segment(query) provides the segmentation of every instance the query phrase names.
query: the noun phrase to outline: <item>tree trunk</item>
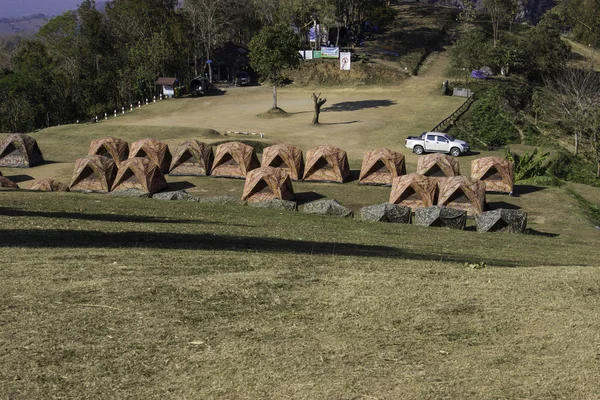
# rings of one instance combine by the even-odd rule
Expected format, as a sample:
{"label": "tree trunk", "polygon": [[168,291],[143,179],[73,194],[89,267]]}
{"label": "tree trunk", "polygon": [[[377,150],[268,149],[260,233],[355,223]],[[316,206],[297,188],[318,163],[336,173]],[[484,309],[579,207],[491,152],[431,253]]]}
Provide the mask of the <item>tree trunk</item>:
{"label": "tree trunk", "polygon": [[321,93],[317,95],[313,92],[312,97],[314,104],[314,114],[312,122],[313,126],[319,124],[319,117],[322,105],[326,103],[327,99],[325,98],[320,99]]}
{"label": "tree trunk", "polygon": [[577,156],[578,156],[579,148],[579,132],[575,132],[575,144],[574,155]]}
{"label": "tree trunk", "polygon": [[275,69],[274,68],[272,72],[273,74],[273,104],[272,109],[276,109],[278,108],[277,103],[277,70]]}

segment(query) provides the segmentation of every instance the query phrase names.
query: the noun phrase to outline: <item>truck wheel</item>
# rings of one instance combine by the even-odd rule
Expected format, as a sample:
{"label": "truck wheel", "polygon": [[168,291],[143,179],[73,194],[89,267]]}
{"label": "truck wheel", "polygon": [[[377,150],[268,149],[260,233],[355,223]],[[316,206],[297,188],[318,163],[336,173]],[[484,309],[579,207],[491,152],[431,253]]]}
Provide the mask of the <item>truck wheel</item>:
{"label": "truck wheel", "polygon": [[461,152],[459,148],[455,147],[454,147],[450,150],[450,154],[455,157],[457,157],[461,155]]}
{"label": "truck wheel", "polygon": [[418,145],[413,148],[413,152],[418,155],[422,155],[424,152],[424,150],[422,146]]}

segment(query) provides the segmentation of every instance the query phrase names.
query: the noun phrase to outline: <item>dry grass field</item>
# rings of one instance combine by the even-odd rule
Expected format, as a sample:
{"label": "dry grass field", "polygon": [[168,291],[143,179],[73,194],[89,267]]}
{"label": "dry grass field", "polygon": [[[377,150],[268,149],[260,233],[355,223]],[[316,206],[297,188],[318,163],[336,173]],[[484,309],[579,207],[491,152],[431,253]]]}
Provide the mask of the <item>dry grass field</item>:
{"label": "dry grass field", "polygon": [[[342,219],[246,207],[119,197],[94,194],[0,191],[0,399],[304,399],[361,400],[390,399],[600,399],[600,220],[600,188],[571,184],[556,188],[519,184],[515,196],[489,195],[490,208],[511,207],[528,212],[529,235],[477,233],[471,220],[465,232],[398,224],[366,223],[356,219]],[[0,169],[26,189],[34,178],[51,177],[69,183],[76,158],[86,155],[90,140],[111,135],[131,141],[150,136],[174,145],[190,137],[211,143],[234,139],[254,139],[257,144],[290,143],[305,149],[318,145],[333,144],[347,150],[355,178],[365,151],[384,146],[404,152],[409,172],[415,171],[416,157],[404,148],[404,137],[430,129],[460,105],[462,100],[439,95],[447,58],[443,52],[430,58],[426,72],[391,87],[330,88],[322,92],[328,99],[321,126],[311,126],[311,88],[287,88],[280,91],[280,106],[292,115],[281,119],[260,119],[256,115],[270,108],[269,87],[230,88],[220,96],[162,101],[101,123],[55,127],[34,133],[48,163],[29,169]],[[390,188],[360,186],[353,180],[344,184],[294,183],[294,189],[304,200],[316,195],[336,199],[358,212],[362,206],[386,202]],[[185,189],[201,197],[225,194],[240,197],[244,181],[201,177],[168,177],[170,189]],[[462,173],[468,173],[471,159],[498,153],[484,152],[460,158]],[[223,136],[227,131],[263,132],[266,136]]]}

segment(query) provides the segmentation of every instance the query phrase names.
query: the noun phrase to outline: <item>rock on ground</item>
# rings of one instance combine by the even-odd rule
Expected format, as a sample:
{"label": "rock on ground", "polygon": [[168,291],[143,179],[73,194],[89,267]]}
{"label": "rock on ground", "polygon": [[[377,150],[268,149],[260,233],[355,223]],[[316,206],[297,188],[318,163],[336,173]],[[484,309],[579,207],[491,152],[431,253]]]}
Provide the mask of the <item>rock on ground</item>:
{"label": "rock on ground", "polygon": [[527,213],[518,210],[504,209],[498,209],[496,210],[488,211],[476,216],[476,221],[477,231],[482,232],[497,232],[520,233],[525,233],[527,222]]}
{"label": "rock on ground", "polygon": [[180,190],[176,191],[172,191],[164,192],[157,193],[152,196],[153,199],[162,200],[174,200],[185,201],[198,202],[199,199],[197,197],[190,194],[184,190]]}
{"label": "rock on ground", "polygon": [[438,227],[446,227],[446,228],[463,230],[466,226],[467,212],[462,210],[453,209],[453,208],[433,206],[434,207],[420,208],[416,209],[414,223],[416,225]]}
{"label": "rock on ground", "polygon": [[249,206],[259,208],[265,208],[285,210],[292,211],[297,211],[297,204],[296,202],[279,199],[264,200],[266,201],[248,203]]}
{"label": "rock on ground", "polygon": [[341,205],[341,204],[334,199],[325,199],[323,200],[319,200],[305,204],[303,208],[302,212],[312,214],[329,215],[352,218],[354,215],[354,211]]}
{"label": "rock on ground", "polygon": [[364,207],[361,210],[362,220],[370,222],[379,222],[402,223],[410,224],[411,220],[411,209],[408,207],[400,205],[388,203],[384,203],[376,205]]}

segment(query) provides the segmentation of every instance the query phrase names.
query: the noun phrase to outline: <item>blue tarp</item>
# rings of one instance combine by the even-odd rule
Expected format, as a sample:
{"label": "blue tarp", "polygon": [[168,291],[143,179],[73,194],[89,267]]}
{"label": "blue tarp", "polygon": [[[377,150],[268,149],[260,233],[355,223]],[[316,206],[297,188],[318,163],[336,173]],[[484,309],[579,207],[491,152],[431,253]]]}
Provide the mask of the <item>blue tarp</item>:
{"label": "blue tarp", "polygon": [[483,71],[479,70],[473,70],[471,74],[471,77],[477,79],[487,79],[487,76]]}

